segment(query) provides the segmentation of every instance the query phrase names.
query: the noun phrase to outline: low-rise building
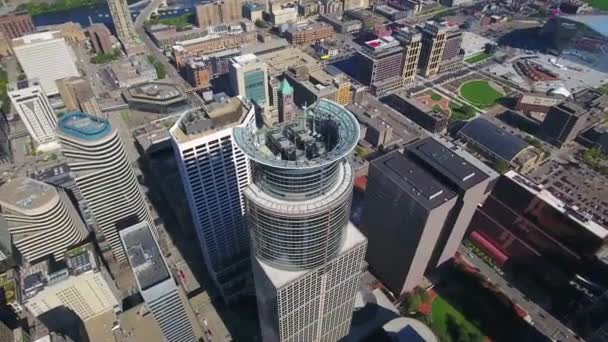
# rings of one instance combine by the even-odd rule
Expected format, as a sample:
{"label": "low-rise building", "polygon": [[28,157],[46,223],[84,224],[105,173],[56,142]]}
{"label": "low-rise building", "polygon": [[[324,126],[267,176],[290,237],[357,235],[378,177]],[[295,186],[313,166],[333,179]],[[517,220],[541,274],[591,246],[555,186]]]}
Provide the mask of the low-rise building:
{"label": "low-rise building", "polygon": [[157,25],[146,26],[145,28],[153,41],[160,49],[169,49],[178,42],[203,37],[209,34],[208,30],[203,29],[196,27],[192,27],[188,29],[184,30],[179,29],[175,26],[162,24],[155,24]]}
{"label": "low-rise building", "polygon": [[97,53],[103,53],[108,54],[113,53],[113,50],[117,43],[116,38],[112,35],[110,31],[106,25],[101,23],[97,23],[92,25],[87,29],[87,33],[89,37],[93,50]]}
{"label": "low-rise building", "polygon": [[123,91],[123,96],[130,108],[135,110],[154,113],[160,113],[164,114],[184,110],[188,107],[188,102],[186,97],[178,86],[174,84],[166,82],[147,82],[135,85],[128,88]]}
{"label": "low-rise building", "polygon": [[213,72],[211,64],[208,59],[204,59],[200,57],[196,57],[189,60],[184,68],[185,78],[193,87],[200,89],[205,89],[210,87],[213,76]]}
{"label": "low-rise building", "polygon": [[53,269],[53,265],[47,260],[30,266],[23,271],[21,287],[24,306],[35,316],[40,315],[57,307],[64,306],[72,310],[84,321],[110,310],[121,311],[122,306],[119,293],[111,277],[96,255],[92,244],[87,244],[71,249],[65,252],[66,267],[59,269]]}
{"label": "low-rise building", "polygon": [[269,19],[273,26],[278,26],[289,22],[294,23],[297,21],[298,11],[298,2],[291,0],[274,0],[268,2],[268,6]]}
{"label": "low-rise building", "polygon": [[392,21],[402,19],[409,16],[413,14],[413,10],[408,11],[402,10],[397,9],[388,5],[379,5],[375,7],[374,11]]}
{"label": "low-rise building", "polygon": [[116,62],[110,65],[111,74],[116,85],[120,88],[128,87],[142,83],[149,82],[157,79],[157,75],[155,67],[147,60],[145,56],[133,56],[124,61]]}
{"label": "low-rise building", "polygon": [[443,132],[447,129],[448,121],[448,117],[442,112],[435,111],[429,106],[413,98],[409,98],[402,94],[392,94],[382,99],[382,101],[387,104],[400,113],[425,129],[433,133],[438,133]]}
{"label": "low-rise building", "polygon": [[80,23],[69,21],[64,23],[55,25],[38,26],[37,29],[39,31],[52,31],[56,30],[60,32],[61,36],[69,43],[81,43],[86,41],[87,39],[85,32]]}
{"label": "low-rise building", "polygon": [[543,121],[550,108],[558,104],[563,101],[563,99],[548,95],[535,93],[527,93],[520,95],[517,101],[516,108],[517,110],[522,112],[531,118],[541,122]]}
{"label": "low-rise building", "polygon": [[248,19],[255,23],[258,20],[263,20],[263,14],[267,7],[263,4],[251,2],[247,2],[243,7],[243,16]]}
{"label": "low-rise building", "polygon": [[581,131],[589,126],[588,119],[590,116],[590,111],[573,101],[568,100],[550,108],[540,127],[540,136],[549,143],[560,148],[574,139]]}
{"label": "low-rise building", "polygon": [[373,13],[373,12],[362,9],[357,9],[355,10],[349,10],[345,11],[345,17],[358,20],[362,22],[362,29],[366,30],[370,30],[379,25],[383,25],[388,21],[383,17],[378,15]]}
{"label": "low-rise building", "polygon": [[257,32],[243,32],[239,25],[239,30],[237,31],[220,34],[210,34],[194,39],[177,42],[172,48],[173,57],[177,66],[181,69],[185,65],[187,58],[209,54],[220,51],[239,47],[245,44],[257,41]]}
{"label": "low-rise building", "polygon": [[286,36],[290,43],[298,45],[303,44],[309,44],[313,42],[331,38],[335,37],[335,32],[332,26],[326,23],[315,22],[311,24],[300,26],[292,27],[286,31]]}
{"label": "low-rise building", "polygon": [[324,14],[320,16],[320,20],[324,21],[333,27],[336,32],[345,34],[350,33],[355,33],[360,31],[362,27],[362,21],[355,19],[345,20],[342,15],[330,14]]}

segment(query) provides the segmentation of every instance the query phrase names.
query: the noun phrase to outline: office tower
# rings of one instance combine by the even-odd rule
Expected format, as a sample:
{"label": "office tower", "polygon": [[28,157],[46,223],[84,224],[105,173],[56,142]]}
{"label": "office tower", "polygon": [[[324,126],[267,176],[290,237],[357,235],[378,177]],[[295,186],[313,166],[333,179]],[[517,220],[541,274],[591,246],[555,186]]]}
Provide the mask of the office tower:
{"label": "office tower", "polygon": [[367,260],[373,273],[397,296],[408,292],[418,285],[426,271],[432,271],[454,255],[465,233],[477,205],[484,200],[488,189],[497,175],[467,153],[430,137],[406,146],[404,153],[395,151],[371,162],[363,217],[365,230],[369,244]]}
{"label": "office tower", "polygon": [[42,151],[48,151],[60,148],[57,143],[56,128],[57,120],[49,101],[38,80],[26,80],[8,84],[7,89],[8,95],[12,103],[28,131],[28,132],[37,145],[37,150]]}
{"label": "office tower", "polygon": [[253,162],[254,180],[244,192],[247,203],[247,218],[252,241],[253,270],[261,332],[264,341],[336,341],[344,337],[349,330],[366,247],[366,239],[349,221],[354,177],[353,168],[346,159],[359,139],[359,124],[350,112],[333,102],[321,100],[307,109],[302,119],[255,131],[245,128],[235,129],[235,142]]}
{"label": "office tower", "polygon": [[6,15],[0,16],[0,32],[4,34],[4,36],[10,39],[18,38],[26,34],[34,32],[36,30],[31,17],[29,14],[10,14]]}
{"label": "office tower", "polygon": [[61,260],[66,249],[82,241],[88,236],[88,232],[66,193],[50,185],[27,178],[18,178],[4,184],[0,188],[0,204],[2,213],[8,224],[8,229],[14,244],[26,261],[30,263],[52,254],[56,260]]}
{"label": "office tower", "polygon": [[165,340],[169,342],[194,342],[199,341],[194,333],[191,321],[185,310],[182,297],[167,265],[161,253],[158,243],[152,234],[148,223],[142,222],[119,231],[120,237],[127,251],[128,259],[137,283],[141,295],[159,325]]}
{"label": "office tower", "polygon": [[113,47],[112,35],[110,31],[105,24],[99,23],[90,26],[87,30],[88,35],[90,39],[93,50],[97,53],[103,53],[108,54],[113,53],[114,45]]}
{"label": "office tower", "polygon": [[364,84],[369,86],[372,93],[378,96],[382,95],[391,90],[397,89],[403,85],[402,67],[403,65],[403,50],[398,41],[391,36],[389,36],[365,42],[364,46],[357,54],[359,80]]}
{"label": "office tower", "polygon": [[404,28],[397,31],[395,35],[396,39],[400,41],[404,48],[403,65],[402,76],[403,74],[404,83],[409,83],[414,81],[417,73],[421,49],[421,44],[422,36],[418,31],[408,28]]}
{"label": "office tower", "polygon": [[108,6],[117,35],[125,50],[129,56],[139,54],[145,52],[145,47],[141,41],[135,29],[128,6],[127,0],[107,0]]}
{"label": "office tower", "polygon": [[99,116],[101,115],[101,111],[90,85],[87,80],[81,77],[70,77],[62,79],[56,81],[58,90],[64,102],[65,106],[68,111],[80,111],[94,115]]}
{"label": "office tower", "polygon": [[181,178],[207,270],[225,302],[237,298],[245,290],[250,277],[249,236],[243,221],[244,209],[243,189],[250,183],[250,164],[246,157],[233,143],[233,128],[241,126],[255,126],[255,113],[254,108],[235,97],[210,104],[199,110],[194,110],[186,114],[171,128],[172,142]]}
{"label": "office tower", "polygon": [[58,126],[58,135],[68,164],[75,177],[76,182],[97,223],[96,235],[99,240],[104,238],[118,261],[126,261],[126,256],[117,231],[134,222],[151,221],[150,214],[129,160],[116,129],[112,127],[108,121],[82,112],[73,112],[64,115],[60,120]]}
{"label": "office tower", "polygon": [[420,74],[425,77],[430,77],[439,73],[439,68],[443,57],[446,41],[448,27],[430,20],[424,24],[417,26],[422,35],[422,44],[418,67],[420,70]]}
{"label": "office tower", "polygon": [[197,25],[204,29],[210,26],[213,26],[235,22],[240,20],[243,18],[242,14],[245,1],[243,0],[222,0],[199,5],[196,8]]}
{"label": "office tower", "polygon": [[26,75],[30,79],[37,79],[41,86],[47,96],[51,96],[58,93],[55,81],[62,78],[79,75],[72,52],[58,30],[31,34],[19,38],[13,39],[12,43],[13,51]]}
{"label": "office tower", "polygon": [[293,94],[294,90],[289,83],[285,77],[280,85],[278,90],[279,96],[278,98],[279,122],[292,121],[297,117],[296,108],[295,104],[293,100]]}
{"label": "office tower", "polygon": [[111,277],[103,265],[98,261],[93,244],[90,243],[65,251],[65,267],[58,270],[52,267],[47,260],[31,265],[27,268],[22,270],[22,283],[23,303],[33,315],[38,316],[56,308],[64,306],[72,310],[84,321],[111,310],[116,310],[120,311],[121,307],[120,295]]}
{"label": "office tower", "polygon": [[290,22],[294,23],[297,21],[298,13],[298,1],[290,0],[268,0],[266,8],[269,14],[269,18],[272,25],[276,27]]}
{"label": "office tower", "polygon": [[446,33],[446,39],[444,49],[439,68],[438,73],[448,72],[458,68],[462,66],[462,62],[464,57],[464,52],[461,52],[461,46],[463,39],[463,31],[458,28],[458,26],[450,26]]}
{"label": "office tower", "polygon": [[261,61],[253,54],[246,54],[244,55],[231,58],[230,76],[231,84],[234,94],[242,96],[253,103],[257,107],[261,108],[264,115],[264,122],[269,125],[277,121],[267,116],[265,111],[269,108],[268,79],[267,63]]}
{"label": "office tower", "polygon": [[540,127],[539,135],[546,141],[559,148],[571,141],[586,127],[587,122],[590,112],[575,102],[567,100],[550,108]]}

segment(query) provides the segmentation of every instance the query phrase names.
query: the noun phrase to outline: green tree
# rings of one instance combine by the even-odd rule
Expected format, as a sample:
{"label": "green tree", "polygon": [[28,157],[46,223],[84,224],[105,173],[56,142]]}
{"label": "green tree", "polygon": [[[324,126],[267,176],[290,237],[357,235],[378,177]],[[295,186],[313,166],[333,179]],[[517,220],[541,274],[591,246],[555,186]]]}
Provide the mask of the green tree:
{"label": "green tree", "polygon": [[510,170],[511,167],[509,163],[501,159],[494,162],[493,167],[495,170],[501,174],[503,174]]}
{"label": "green tree", "polygon": [[261,19],[257,19],[255,22],[255,25],[259,28],[266,28],[268,26],[266,22],[265,21]]}

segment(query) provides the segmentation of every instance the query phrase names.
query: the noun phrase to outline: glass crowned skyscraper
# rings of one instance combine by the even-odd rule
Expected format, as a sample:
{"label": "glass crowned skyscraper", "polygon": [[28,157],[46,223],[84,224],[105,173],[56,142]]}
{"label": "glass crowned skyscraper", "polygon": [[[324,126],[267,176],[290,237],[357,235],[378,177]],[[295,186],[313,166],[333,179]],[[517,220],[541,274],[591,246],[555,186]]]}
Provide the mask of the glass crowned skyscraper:
{"label": "glass crowned skyscraper", "polygon": [[327,100],[322,100],[306,110],[301,119],[285,122],[280,125],[255,131],[244,128],[235,129],[235,140],[240,149],[251,159],[253,167],[253,183],[244,191],[247,209],[247,219],[252,241],[253,257],[253,270],[261,329],[264,341],[335,341],[345,336],[349,330],[353,307],[366,247],[366,238],[349,222],[354,176],[352,167],[346,158],[358,141],[360,132],[358,123],[352,114],[339,105]]}

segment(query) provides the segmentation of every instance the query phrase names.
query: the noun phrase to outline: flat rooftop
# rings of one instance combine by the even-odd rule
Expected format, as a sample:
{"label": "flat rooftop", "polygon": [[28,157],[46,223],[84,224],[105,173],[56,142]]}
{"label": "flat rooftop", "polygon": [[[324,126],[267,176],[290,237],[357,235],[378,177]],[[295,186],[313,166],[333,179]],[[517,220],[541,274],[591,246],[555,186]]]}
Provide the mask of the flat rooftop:
{"label": "flat rooftop", "polygon": [[594,221],[592,221],[588,215],[581,212],[576,208],[565,203],[560,199],[554,196],[551,192],[547,190],[541,185],[535,183],[531,180],[523,176],[516,172],[511,170],[503,175],[507,177],[534,195],[546,202],[560,212],[566,214],[571,220],[595,235],[601,239],[606,239],[608,236],[608,230]]}
{"label": "flat rooftop", "polygon": [[59,121],[58,126],[58,130],[60,134],[87,141],[93,141],[101,139],[111,134],[112,128],[109,121],[100,118],[83,112],[71,112],[64,115]]}
{"label": "flat rooftop", "polygon": [[431,137],[430,137],[414,143],[410,145],[406,146],[407,153],[415,156],[421,160],[430,167],[439,172],[448,178],[460,188],[466,190],[489,178],[489,176],[457,153],[458,151],[450,149],[443,144]]}
{"label": "flat rooftop", "polygon": [[456,194],[439,181],[415,160],[408,156],[397,151],[393,151],[371,162],[371,164],[380,170],[398,186],[412,197],[421,205],[428,210],[432,210],[440,206],[451,199],[456,197]]}
{"label": "flat rooftop", "polygon": [[295,67],[306,66],[310,72],[320,71],[322,68],[321,64],[316,59],[305,52],[297,48],[289,48],[278,51],[269,53],[259,56],[260,60],[266,62],[268,66],[268,72],[269,76],[276,76],[280,75],[291,67]]}
{"label": "flat rooftop", "polygon": [[55,39],[64,39],[59,31],[46,31],[48,32],[43,32],[28,34],[12,40],[12,47],[18,47],[24,45],[43,42],[48,41]]}
{"label": "flat rooftop", "polygon": [[58,199],[58,194],[56,189],[52,186],[42,182],[29,178],[19,177],[0,186],[0,206],[5,207],[11,210],[27,214],[31,212],[35,212],[39,209],[48,207],[49,203]]}
{"label": "flat rooftop", "polygon": [[522,95],[519,101],[521,104],[532,105],[536,105],[540,106],[549,107],[556,105],[563,101],[563,99],[557,98],[552,96],[541,94],[530,93]]}
{"label": "flat rooftop", "polygon": [[126,250],[131,267],[141,289],[143,291],[168,279],[170,275],[163,258],[151,233],[147,223],[144,222],[121,231],[120,235]]}

